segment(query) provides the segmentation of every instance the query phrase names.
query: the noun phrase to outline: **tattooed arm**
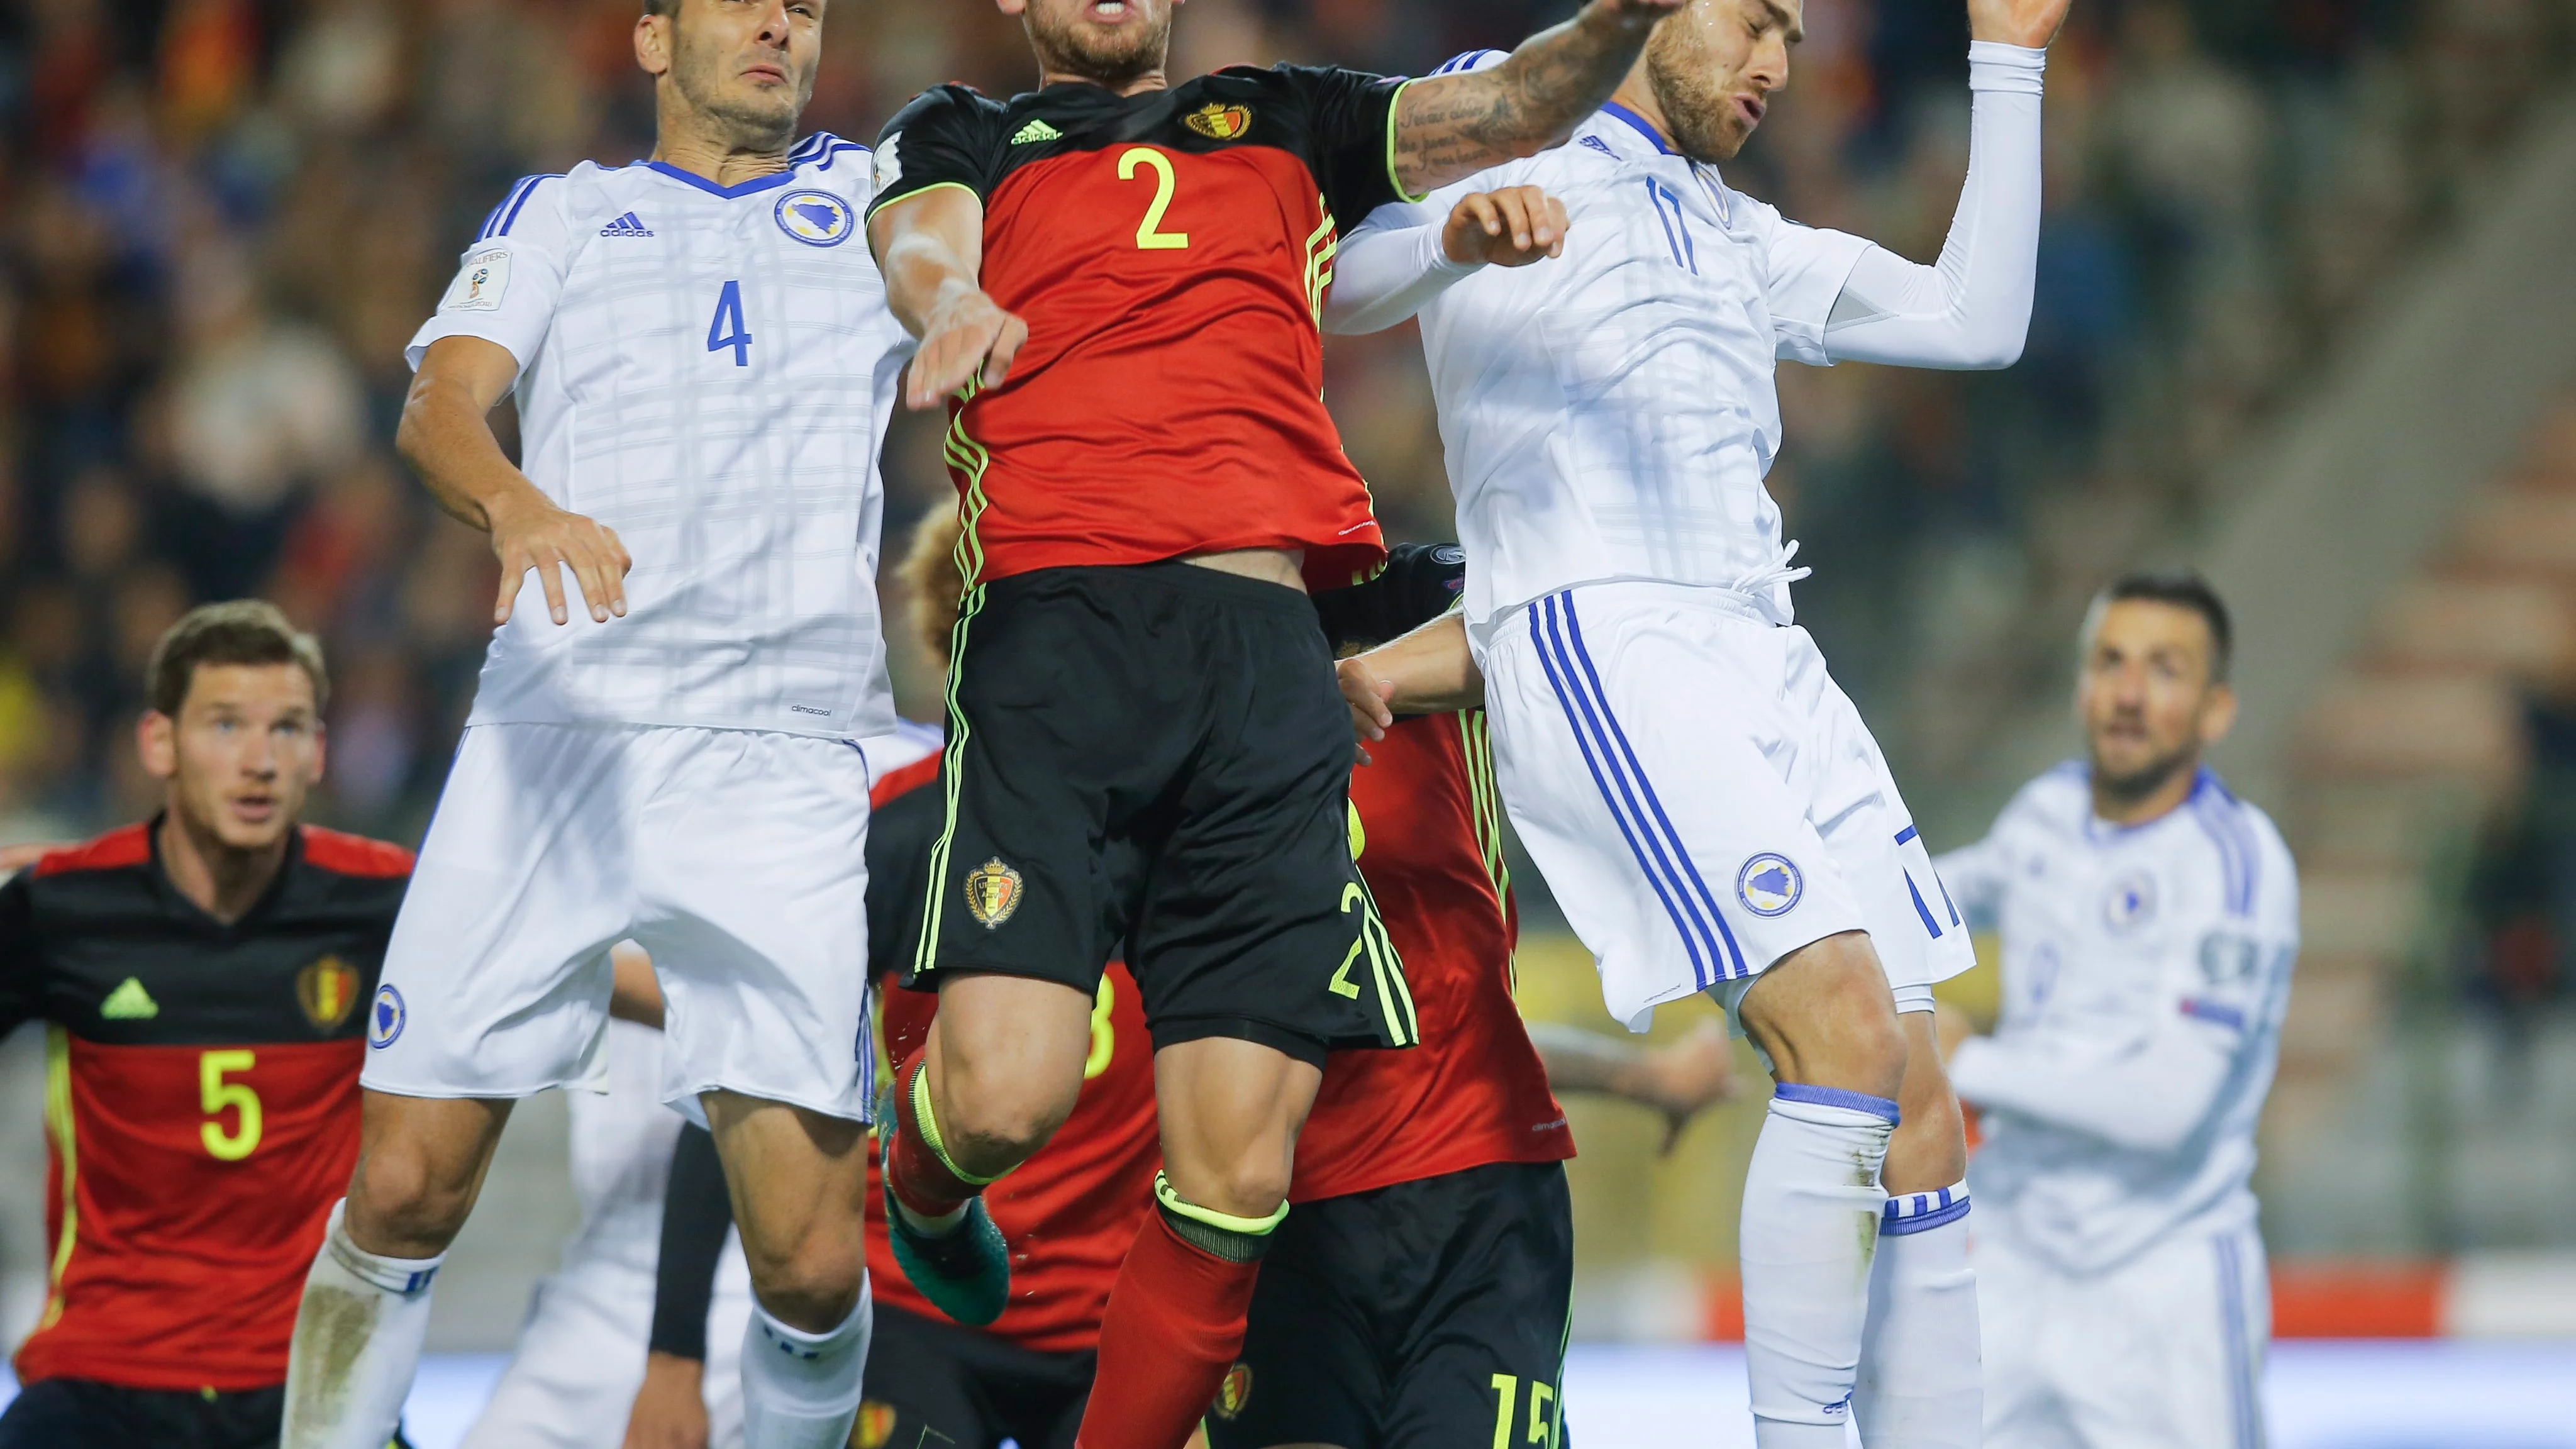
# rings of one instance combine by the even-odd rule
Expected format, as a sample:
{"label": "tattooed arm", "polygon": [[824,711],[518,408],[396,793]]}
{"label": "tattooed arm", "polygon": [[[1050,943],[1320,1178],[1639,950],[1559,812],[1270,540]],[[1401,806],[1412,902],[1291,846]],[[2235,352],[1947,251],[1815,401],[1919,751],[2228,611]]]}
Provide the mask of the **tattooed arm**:
{"label": "tattooed arm", "polygon": [[1396,181],[1412,195],[1419,195],[1492,166],[1562,144],[1578,124],[1606,102],[1633,65],[1655,23],[1685,7],[1689,0],[1590,0],[1576,17],[1528,39],[1503,63],[1485,70],[1430,78],[1407,85],[1398,101],[1394,141]]}

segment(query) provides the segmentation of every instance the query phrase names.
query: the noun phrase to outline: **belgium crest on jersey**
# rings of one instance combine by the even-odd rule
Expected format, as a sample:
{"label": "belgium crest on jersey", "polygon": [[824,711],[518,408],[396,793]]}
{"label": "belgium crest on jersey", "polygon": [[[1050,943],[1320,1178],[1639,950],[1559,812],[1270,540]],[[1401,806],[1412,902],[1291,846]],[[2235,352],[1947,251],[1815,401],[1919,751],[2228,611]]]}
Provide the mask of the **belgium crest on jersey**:
{"label": "belgium crest on jersey", "polygon": [[335,954],[326,955],[307,965],[297,975],[295,986],[297,1001],[307,1019],[317,1031],[329,1032],[346,1020],[355,1003],[359,977],[356,970]]}
{"label": "belgium crest on jersey", "polygon": [[970,872],[963,883],[967,905],[974,919],[989,930],[997,928],[1013,915],[1021,902],[1024,886],[1022,873],[994,858]]}
{"label": "belgium crest on jersey", "polygon": [[1253,122],[1253,114],[1248,107],[1211,102],[1183,117],[1183,123],[1191,130],[1210,139],[1221,141],[1237,139],[1249,131]]}

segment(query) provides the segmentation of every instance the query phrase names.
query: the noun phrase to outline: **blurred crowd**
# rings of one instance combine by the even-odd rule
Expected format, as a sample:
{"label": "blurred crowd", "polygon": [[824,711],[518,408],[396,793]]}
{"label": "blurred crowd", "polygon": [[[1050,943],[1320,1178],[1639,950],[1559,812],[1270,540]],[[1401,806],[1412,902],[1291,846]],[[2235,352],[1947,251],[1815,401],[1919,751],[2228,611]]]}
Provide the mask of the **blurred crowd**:
{"label": "blurred crowd", "polygon": [[[484,213],[519,174],[637,158],[650,148],[650,91],[631,63],[632,0],[19,0],[0,11],[0,839],[86,829],[149,808],[128,742],[150,641],[194,599],[259,592],[326,637],[337,675],[325,819],[409,839],[424,821],[480,660],[494,578],[483,537],[440,516],[388,449],[407,374],[400,354]],[[2003,375],[1783,369],[1790,444],[1772,482],[1816,570],[1801,609],[1901,760],[1929,770],[1971,748],[1992,712],[2044,679],[2078,602],[2108,570],[2206,517],[2205,465],[2299,379],[2395,265],[2477,198],[2477,179],[2570,51],[2571,0],[2082,0],[2049,74],[2049,207],[2029,355]],[[1938,252],[1965,163],[1964,17],[1956,0],[1809,0],[1794,85],[1729,179],[1802,219],[1864,233],[1922,260]],[[1177,24],[1183,72],[1239,61],[1325,60],[1418,74],[1464,48],[1508,44],[1571,8],[1560,0],[1192,0]],[[918,87],[954,78],[1007,94],[1032,79],[1019,28],[979,0],[839,0],[810,124],[863,140]],[[1329,396],[1395,535],[1446,537],[1450,502],[1411,330],[1332,347]],[[889,448],[890,530],[949,500],[932,429],[908,421]],[[917,709],[931,697],[919,659],[902,656],[898,689]]]}

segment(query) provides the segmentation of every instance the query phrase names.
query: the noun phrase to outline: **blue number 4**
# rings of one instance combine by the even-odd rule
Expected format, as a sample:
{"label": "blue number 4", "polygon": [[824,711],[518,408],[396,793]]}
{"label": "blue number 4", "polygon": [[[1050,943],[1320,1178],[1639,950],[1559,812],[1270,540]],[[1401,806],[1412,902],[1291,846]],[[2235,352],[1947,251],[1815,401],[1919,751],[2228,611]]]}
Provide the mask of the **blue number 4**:
{"label": "blue number 4", "polygon": [[707,348],[710,353],[732,349],[737,367],[748,365],[748,350],[754,339],[745,326],[739,281],[729,280],[723,286],[709,330]]}

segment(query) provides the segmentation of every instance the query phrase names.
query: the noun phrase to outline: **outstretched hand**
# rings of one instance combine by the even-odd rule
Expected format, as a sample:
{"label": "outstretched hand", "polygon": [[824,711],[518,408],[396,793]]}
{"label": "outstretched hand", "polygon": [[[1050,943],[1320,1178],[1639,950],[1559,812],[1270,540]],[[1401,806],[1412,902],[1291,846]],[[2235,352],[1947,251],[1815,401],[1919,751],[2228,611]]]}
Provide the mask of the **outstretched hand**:
{"label": "outstretched hand", "polygon": [[1012,361],[1029,336],[1026,322],[1001,308],[985,292],[958,287],[943,297],[926,318],[918,351],[907,372],[906,405],[917,412],[939,406],[951,394],[975,380],[984,388],[997,387],[1007,378]]}
{"label": "outstretched hand", "polygon": [[1514,186],[1462,196],[1449,217],[1442,234],[1443,251],[1452,262],[1517,267],[1562,255],[1569,222],[1565,205],[1536,186]]}
{"label": "outstretched hand", "polygon": [[2072,0],[1967,0],[1972,40],[1999,42],[2035,49],[2045,48],[2055,39],[2067,16]]}
{"label": "outstretched hand", "polygon": [[1381,677],[1365,663],[1365,655],[1340,660],[1336,665],[1337,680],[1346,703],[1350,710],[1361,763],[1372,764],[1373,760],[1364,746],[1383,739],[1394,722],[1391,701],[1398,689],[1395,681]]}
{"label": "outstretched hand", "polygon": [[1687,1126],[1702,1110],[1736,1095],[1733,1051],[1727,1030],[1714,1022],[1703,1021],[1688,1035],[1678,1041],[1648,1050],[1635,1099],[1663,1113],[1666,1130],[1659,1151],[1666,1156],[1674,1150]]}

